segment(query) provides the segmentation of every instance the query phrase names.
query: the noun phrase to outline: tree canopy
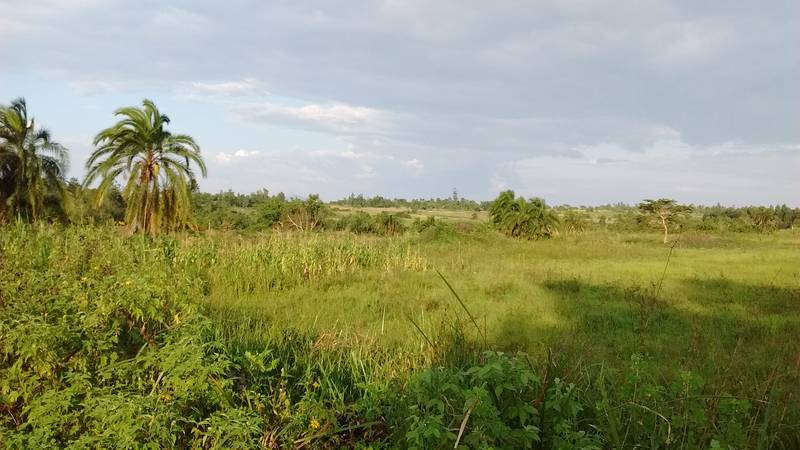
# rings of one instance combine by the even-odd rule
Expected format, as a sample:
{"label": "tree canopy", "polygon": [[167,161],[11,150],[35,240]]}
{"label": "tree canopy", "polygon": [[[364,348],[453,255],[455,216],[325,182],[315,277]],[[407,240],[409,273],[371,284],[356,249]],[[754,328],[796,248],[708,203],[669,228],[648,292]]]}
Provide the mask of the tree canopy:
{"label": "tree canopy", "polygon": [[544,200],[539,198],[532,198],[528,200],[522,197],[517,198],[512,190],[508,190],[501,193],[489,208],[493,223],[497,228],[508,236],[521,238],[534,239],[549,237],[557,233],[558,218],[546,205]]}
{"label": "tree canopy", "polygon": [[657,200],[645,199],[638,207],[645,221],[655,226],[659,226],[664,230],[663,241],[665,244],[668,239],[669,228],[678,222],[680,218],[692,211],[692,206],[678,204],[675,200],[671,199],[662,198]]}
{"label": "tree canopy", "polygon": [[69,161],[67,149],[51,139],[50,131],[37,127],[33,118],[29,116],[26,101],[21,98],[13,101],[7,106],[0,106],[0,221],[16,216],[28,220],[38,219],[44,211],[48,198],[53,199],[57,207],[62,210],[66,195],[64,184],[64,177]]}
{"label": "tree canopy", "polygon": [[144,100],[141,108],[133,107],[119,108],[114,114],[122,119],[98,134],[93,142],[96,147],[86,164],[87,172],[84,187],[99,179],[96,202],[100,203],[118,177],[127,177],[123,194],[127,204],[125,220],[133,233],[138,231],[150,234],[179,229],[190,224],[191,187],[195,184],[196,178],[191,163],[199,168],[202,176],[206,177],[207,171],[199,147],[191,136],[182,134],[173,134],[165,128],[170,122],[169,117],[161,113],[152,101]]}

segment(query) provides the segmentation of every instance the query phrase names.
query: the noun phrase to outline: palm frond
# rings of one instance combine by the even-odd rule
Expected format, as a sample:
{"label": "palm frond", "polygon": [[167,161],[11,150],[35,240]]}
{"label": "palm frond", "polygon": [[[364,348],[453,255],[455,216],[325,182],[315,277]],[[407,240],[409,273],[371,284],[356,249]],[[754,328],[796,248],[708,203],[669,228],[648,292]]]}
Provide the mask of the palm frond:
{"label": "palm frond", "polygon": [[46,203],[62,210],[66,199],[66,191],[64,185],[64,177],[69,165],[69,154],[67,149],[53,140],[49,131],[44,128],[37,128],[34,119],[29,117],[26,101],[20,98],[13,101],[9,107],[0,108],[0,195],[4,200],[4,206],[10,208],[12,214],[29,219],[36,219],[41,215]]}
{"label": "palm frond", "polygon": [[84,186],[99,180],[98,194],[103,196],[116,178],[124,175],[128,176],[123,194],[127,202],[126,219],[132,232],[140,231],[153,234],[163,231],[170,231],[185,226],[189,219],[190,207],[189,181],[195,180],[191,165],[199,167],[203,177],[208,173],[200,152],[200,148],[191,136],[180,134],[174,135],[164,128],[170,121],[169,117],[159,111],[154,102],[145,98],[141,107],[127,107],[116,110],[114,115],[121,119],[115,124],[101,131],[94,139],[96,149],[87,161],[87,173]]}

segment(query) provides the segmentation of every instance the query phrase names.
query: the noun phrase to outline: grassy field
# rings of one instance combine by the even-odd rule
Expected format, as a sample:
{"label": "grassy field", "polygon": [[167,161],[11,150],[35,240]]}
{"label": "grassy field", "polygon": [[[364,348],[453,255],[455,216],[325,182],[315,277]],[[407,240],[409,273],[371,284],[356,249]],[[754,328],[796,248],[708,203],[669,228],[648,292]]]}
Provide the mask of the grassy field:
{"label": "grassy field", "polygon": [[331,209],[335,216],[338,216],[359,211],[365,212],[371,215],[375,215],[380,213],[395,214],[408,213],[407,221],[411,221],[415,219],[425,219],[429,217],[433,217],[437,219],[441,219],[455,223],[466,223],[475,224],[483,222],[489,219],[489,215],[487,211],[448,210],[444,209],[411,210],[407,208],[391,207],[363,207],[357,208],[339,205],[332,205]]}
{"label": "grassy field", "polygon": [[[420,260],[413,270],[380,267],[350,272],[318,282],[302,283],[290,289],[240,293],[214,287],[206,300],[211,315],[230,340],[257,347],[288,328],[316,336],[321,343],[396,353],[399,359],[425,351],[429,338],[454,323],[471,328],[467,315],[436,271],[445,276],[475,318],[491,349],[528,352],[538,369],[544,371],[549,356],[556,360],[563,376],[589,386],[603,369],[622,380],[636,358],[647,360],[656,383],[670,384],[689,372],[701,379],[707,396],[724,395],[766,399],[774,385],[780,385],[788,402],[798,398],[800,374],[800,234],[793,232],[731,235],[685,234],[673,248],[664,245],[653,234],[619,234],[596,232],[542,241],[517,241],[486,232],[431,240],[405,237],[380,240],[409,250]],[[358,238],[371,243],[376,238]]]}
{"label": "grassy field", "polygon": [[516,241],[485,232],[436,242],[410,238],[382,239],[413,253],[420,261],[413,270],[381,267],[349,272],[320,282],[303,283],[291,289],[240,293],[215,285],[206,301],[214,318],[233,331],[243,318],[263,324],[264,329],[247,330],[248,336],[266,335],[278,325],[320,334],[344,334],[380,347],[414,350],[425,343],[412,321],[429,333],[458,314],[461,308],[435,270],[440,271],[458,292],[487,335],[492,346],[506,350],[522,350],[541,357],[549,347],[557,354],[617,366],[626,364],[632,353],[648,354],[668,375],[689,369],[728,383],[751,383],[773,368],[798,370],[800,354],[800,234],[787,232],[768,235],[684,235],[668,259],[670,248],[660,243],[657,236],[642,234],[625,235],[594,233],[544,241]]}
{"label": "grassy field", "polygon": [[[469,232],[417,233],[386,237],[333,233],[253,233],[211,232],[155,239],[127,238],[114,228],[15,226],[0,234],[0,297],[3,362],[0,374],[3,416],[0,433],[11,448],[76,446],[123,447],[146,438],[167,447],[225,448],[452,447],[454,441],[473,448],[797,448],[800,435],[800,232],[789,230],[767,234],[683,234],[674,246],[661,244],[658,234],[590,232],[537,241],[514,240],[480,226]],[[117,413],[92,413],[93,398],[115,406]]]}

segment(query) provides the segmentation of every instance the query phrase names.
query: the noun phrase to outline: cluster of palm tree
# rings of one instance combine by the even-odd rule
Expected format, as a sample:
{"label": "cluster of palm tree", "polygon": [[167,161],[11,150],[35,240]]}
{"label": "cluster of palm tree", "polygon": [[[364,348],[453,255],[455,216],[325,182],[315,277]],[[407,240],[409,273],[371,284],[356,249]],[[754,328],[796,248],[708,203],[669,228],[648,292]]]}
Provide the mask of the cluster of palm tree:
{"label": "cluster of palm tree", "polygon": [[558,233],[558,217],[546,205],[542,198],[532,198],[527,200],[523,197],[516,197],[512,190],[508,190],[501,193],[490,207],[490,213],[494,225],[501,231],[507,235],[513,237],[531,239],[547,238]]}
{"label": "cluster of palm tree", "polygon": [[[114,113],[120,120],[112,126],[101,131],[94,140],[95,149],[86,163],[87,174],[83,184],[84,189],[97,182],[95,202],[99,205],[117,181],[124,180],[123,194],[126,201],[125,221],[131,231],[152,234],[184,228],[191,223],[190,208],[191,188],[196,185],[196,175],[191,165],[198,167],[201,175],[205,177],[207,172],[197,144],[191,136],[171,133],[166,128],[170,121],[151,100],[144,100],[141,107],[120,108]],[[48,131],[38,127],[28,113],[24,99],[17,99],[7,106],[0,106],[0,222],[17,218],[30,221],[41,217],[49,200],[63,209],[68,208],[69,198],[64,179],[68,166],[69,156],[66,148],[52,140]]]}
{"label": "cluster of palm tree", "polygon": [[12,215],[28,220],[38,219],[44,210],[47,197],[55,196],[60,199],[64,198],[64,175],[68,167],[68,152],[64,147],[52,140],[49,131],[43,128],[37,128],[34,119],[29,117],[26,102],[22,99],[16,99],[9,106],[0,108],[0,220],[5,220]]}

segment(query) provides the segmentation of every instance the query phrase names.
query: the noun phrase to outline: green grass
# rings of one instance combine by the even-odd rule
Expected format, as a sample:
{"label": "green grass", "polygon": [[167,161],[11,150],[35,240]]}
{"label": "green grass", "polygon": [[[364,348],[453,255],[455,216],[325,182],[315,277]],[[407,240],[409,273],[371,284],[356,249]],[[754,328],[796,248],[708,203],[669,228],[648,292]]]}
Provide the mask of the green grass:
{"label": "green grass", "polygon": [[439,269],[459,292],[496,347],[542,354],[548,347],[596,361],[622,364],[634,353],[646,353],[663,366],[666,373],[690,368],[712,376],[720,364],[746,368],[755,376],[774,366],[790,367],[798,357],[800,330],[800,234],[788,232],[769,235],[732,235],[716,237],[689,236],[675,248],[657,297],[654,290],[663,273],[669,248],[660,243],[655,235],[595,233],[545,241],[517,241],[490,234],[463,237],[451,242],[430,242],[405,238],[384,240],[401,242],[427,263],[416,270],[372,269],[349,272],[317,283],[305,283],[290,289],[234,295],[224,286],[212,286],[207,302],[216,321],[238,320],[238,312],[271,328],[276,324],[313,333],[348,333],[387,348],[412,349],[420,347],[422,338],[407,317],[413,318],[425,330],[432,330],[459,312],[446,287],[431,268]]}
{"label": "green grass", "polygon": [[[125,237],[113,228],[21,226],[0,229],[0,339],[3,358],[0,367],[0,437],[21,445],[57,446],[86,439],[101,446],[115,447],[109,423],[126,432],[129,442],[144,439],[221,448],[234,445],[328,448],[371,442],[378,446],[451,446],[466,411],[476,407],[465,437],[499,446],[520,409],[535,406],[540,448],[629,448],[635,444],[655,448],[707,448],[715,441],[741,448],[794,448],[800,441],[800,246],[800,232],[790,230],[768,234],[685,234],[671,251],[656,234],[592,232],[540,241],[515,241],[481,227],[467,233],[381,237],[333,233],[208,233],[158,238]],[[85,405],[102,395],[128,408],[119,417],[93,413]],[[181,427],[155,421],[142,425],[140,407],[148,414],[184,418]],[[514,359],[480,351],[488,349],[525,353]],[[197,304],[207,317],[196,315]]]}
{"label": "green grass", "polygon": [[[712,235],[693,233],[681,237],[666,265],[670,249],[654,234],[619,234],[596,232],[541,241],[519,241],[484,232],[443,241],[409,238],[384,239],[405,242],[426,262],[417,270],[363,270],[286,290],[231,296],[213,287],[207,301],[212,318],[225,326],[234,342],[244,336],[252,345],[257,336],[274,336],[277,327],[294,329],[312,335],[337,336],[345,348],[378,349],[399,355],[422,354],[428,346],[426,339],[451,323],[467,318],[435,271],[443,272],[486,333],[490,348],[529,353],[536,368],[544,372],[548,355],[553,355],[562,376],[596,392],[598,383],[607,384],[617,399],[632,393],[614,391],[629,373],[632,355],[642,355],[649,362],[655,383],[671,384],[688,372],[703,379],[705,395],[767,400],[776,385],[790,405],[800,394],[800,233],[788,231],[767,235],[745,234]],[[259,323],[242,331],[236,324],[244,317]],[[798,417],[799,408],[788,405],[781,417]]]}

